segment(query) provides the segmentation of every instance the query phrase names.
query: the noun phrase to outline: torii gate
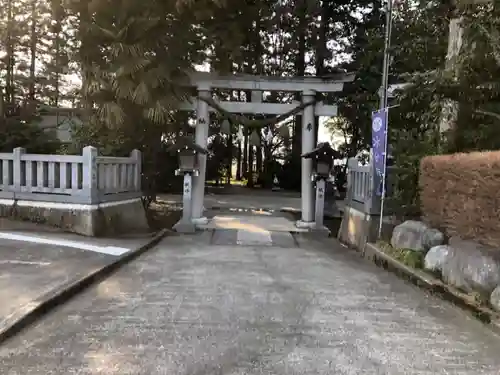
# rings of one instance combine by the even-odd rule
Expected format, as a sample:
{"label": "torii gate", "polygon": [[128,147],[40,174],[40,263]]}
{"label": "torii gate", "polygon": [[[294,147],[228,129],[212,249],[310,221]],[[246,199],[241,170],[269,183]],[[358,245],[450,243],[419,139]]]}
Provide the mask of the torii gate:
{"label": "torii gate", "polygon": [[[209,112],[218,111],[207,103],[213,101],[211,89],[247,90],[252,92],[252,102],[236,102],[232,101],[214,102],[221,108],[230,113],[261,114],[280,115],[285,114],[302,104],[302,154],[312,151],[316,147],[314,132],[315,116],[337,116],[337,105],[328,105],[318,102],[313,105],[306,105],[315,102],[316,93],[342,92],[344,82],[352,82],[355,74],[344,74],[333,80],[311,77],[270,77],[240,74],[223,76],[216,73],[198,72],[189,73],[189,81],[185,86],[196,87],[198,92],[198,97],[192,98],[181,105],[180,110],[195,110],[197,119],[195,133],[195,143],[206,149],[210,123]],[[314,228],[314,200],[315,194],[311,180],[312,166],[312,160],[302,158],[301,163],[301,218],[296,225],[301,228]],[[192,193],[192,211],[193,223],[197,225],[208,224],[208,219],[203,216],[203,211],[206,165],[206,155],[200,155],[199,176],[194,177]],[[290,104],[270,103],[262,103],[262,97],[263,91],[301,92],[302,98],[302,103],[296,102]]]}

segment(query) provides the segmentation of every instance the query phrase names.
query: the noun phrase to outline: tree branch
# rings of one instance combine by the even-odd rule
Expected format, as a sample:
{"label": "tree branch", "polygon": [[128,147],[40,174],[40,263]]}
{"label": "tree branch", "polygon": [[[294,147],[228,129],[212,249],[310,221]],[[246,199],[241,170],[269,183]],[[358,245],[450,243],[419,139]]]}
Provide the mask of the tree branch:
{"label": "tree branch", "polygon": [[498,119],[496,120],[500,120],[500,114],[494,112],[481,110],[475,110],[475,113],[481,114],[483,115],[492,117]]}
{"label": "tree branch", "polygon": [[275,144],[271,146],[271,154],[275,154],[273,153],[276,152],[283,144],[284,146],[284,142],[285,141],[281,140]]}
{"label": "tree branch", "polygon": [[488,40],[492,49],[493,55],[498,66],[500,67],[500,46],[498,41],[500,40],[500,33],[496,30],[487,30],[482,24],[478,25],[478,26],[481,31]]}

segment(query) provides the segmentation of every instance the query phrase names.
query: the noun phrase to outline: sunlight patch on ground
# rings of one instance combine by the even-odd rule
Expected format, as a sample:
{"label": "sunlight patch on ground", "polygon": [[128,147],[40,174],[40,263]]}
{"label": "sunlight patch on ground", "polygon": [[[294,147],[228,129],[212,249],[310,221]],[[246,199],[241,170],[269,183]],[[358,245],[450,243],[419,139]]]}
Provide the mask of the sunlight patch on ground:
{"label": "sunlight patch on ground", "polygon": [[[112,351],[110,347],[108,352],[103,349],[96,352],[86,354],[85,358],[88,364],[88,369],[91,374],[115,374],[122,373],[122,367],[121,362],[126,358],[119,358],[122,356],[120,354],[116,355],[116,353],[109,353]],[[142,369],[137,366],[135,366],[129,362],[128,367],[129,373],[135,373],[139,374]]]}
{"label": "sunlight patch on ground", "polygon": [[222,216],[214,216],[208,224],[200,227],[204,229],[230,229],[250,231],[254,232],[271,231],[284,232],[299,231],[296,227],[294,222],[283,217],[269,216],[262,215],[254,216],[220,215]]}
{"label": "sunlight patch on ground", "polygon": [[122,287],[118,280],[109,278],[97,284],[97,292],[100,297],[107,298],[117,298],[121,296],[124,298],[128,297],[122,292],[124,292]]}
{"label": "sunlight patch on ground", "polygon": [[259,233],[268,232],[263,228],[252,224],[246,223],[240,222],[240,221],[232,217],[225,217],[218,220],[217,224],[220,229],[233,229],[244,230],[250,232]]}

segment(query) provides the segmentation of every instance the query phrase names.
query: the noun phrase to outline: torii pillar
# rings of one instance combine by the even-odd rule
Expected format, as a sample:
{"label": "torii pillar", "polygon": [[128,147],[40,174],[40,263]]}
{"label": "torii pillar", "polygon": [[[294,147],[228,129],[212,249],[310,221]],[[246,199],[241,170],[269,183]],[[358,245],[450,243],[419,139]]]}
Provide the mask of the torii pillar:
{"label": "torii pillar", "polygon": [[[311,179],[313,168],[313,164],[312,159],[301,158],[301,220],[297,221],[296,225],[300,228],[313,228],[315,225],[315,207],[314,203],[315,193],[313,187],[313,183]],[[302,118],[302,154],[310,152],[315,148],[315,130],[315,109],[314,105],[310,105],[304,108]],[[315,91],[307,90],[302,91],[302,101],[304,104],[313,102],[315,98]]]}
{"label": "torii pillar", "polygon": [[[198,155],[199,161],[199,176],[193,177],[192,200],[192,220],[195,225],[203,225],[208,223],[208,219],[203,215],[206,172],[206,167],[207,155]],[[205,149],[207,148],[207,141],[209,133],[209,126],[210,120],[208,103],[200,99],[197,99],[197,106],[196,110],[197,118],[195,133],[195,143]],[[211,90],[209,86],[204,85],[202,86],[198,86],[198,97],[211,98]]]}

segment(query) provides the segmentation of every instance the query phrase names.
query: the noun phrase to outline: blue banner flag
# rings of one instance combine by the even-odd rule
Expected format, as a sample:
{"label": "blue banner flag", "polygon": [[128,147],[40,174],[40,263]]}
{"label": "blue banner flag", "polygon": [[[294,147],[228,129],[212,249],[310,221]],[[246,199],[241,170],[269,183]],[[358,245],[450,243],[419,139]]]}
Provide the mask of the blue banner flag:
{"label": "blue banner flag", "polygon": [[386,157],[387,125],[386,109],[377,111],[372,113],[372,155],[373,159],[372,161],[375,173],[374,185],[376,189],[376,196],[382,196],[382,180],[386,166]]}

